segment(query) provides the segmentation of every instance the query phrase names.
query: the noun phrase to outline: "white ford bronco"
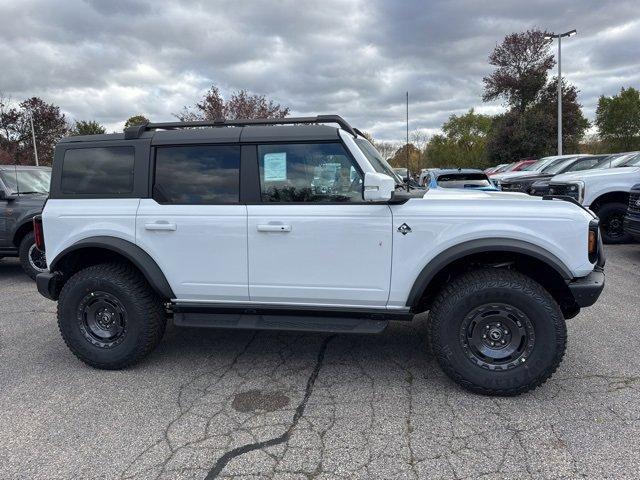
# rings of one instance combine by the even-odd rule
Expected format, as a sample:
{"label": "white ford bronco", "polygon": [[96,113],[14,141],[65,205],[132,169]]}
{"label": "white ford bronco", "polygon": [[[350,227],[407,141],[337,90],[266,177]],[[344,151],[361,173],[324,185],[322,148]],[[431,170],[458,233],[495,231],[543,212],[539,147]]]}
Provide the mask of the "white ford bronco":
{"label": "white ford bronco", "polygon": [[303,118],[148,124],[127,128],[123,134],[70,137],[56,146],[50,194],[41,218],[34,221],[40,248],[46,247],[47,271],[37,276],[38,291],[58,303],[58,324],[66,344],[77,357],[96,368],[121,369],[138,361],[154,349],[163,335],[167,317],[179,326],[368,333],[382,332],[390,321],[410,321],[417,314],[428,311],[431,348],[445,372],[464,387],[483,394],[515,395],[538,387],[555,372],[565,352],[566,320],[596,301],[604,286],[604,259],[596,216],[578,204],[551,197],[533,197],[525,194],[444,189],[408,189],[367,139],[338,115]]}

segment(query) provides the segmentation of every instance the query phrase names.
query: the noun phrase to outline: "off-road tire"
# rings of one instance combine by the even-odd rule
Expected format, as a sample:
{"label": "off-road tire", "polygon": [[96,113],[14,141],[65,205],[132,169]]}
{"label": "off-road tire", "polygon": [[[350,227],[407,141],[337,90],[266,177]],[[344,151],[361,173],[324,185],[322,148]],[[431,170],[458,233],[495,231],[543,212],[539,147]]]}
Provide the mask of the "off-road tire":
{"label": "off-road tire", "polygon": [[[530,278],[517,272],[503,269],[484,269],[469,272],[456,277],[441,290],[434,301],[430,313],[430,336],[434,355],[445,373],[464,388],[476,393],[487,395],[514,396],[534,389],[551,377],[558,367],[565,353],[567,338],[565,321],[559,306],[546,290]],[[465,352],[465,339],[461,333],[465,319],[475,309],[492,304],[501,304],[517,308],[527,316],[534,332],[532,349],[525,361],[505,370],[492,370],[480,365],[470,358],[468,347]]]}
{"label": "off-road tire", "polygon": [[39,270],[32,265],[29,256],[31,247],[35,245],[35,236],[33,232],[28,232],[22,239],[19,246],[19,258],[22,268],[27,275],[31,278],[35,280],[36,275],[40,273],[45,270]]}
{"label": "off-road tire", "polygon": [[602,236],[603,243],[608,244],[623,244],[633,242],[633,238],[630,234],[623,231],[620,235],[612,236],[607,230],[607,226],[608,224],[614,216],[618,217],[617,220],[620,224],[620,228],[623,228],[623,218],[627,211],[627,205],[619,202],[613,202],[602,205],[596,212],[600,220],[600,229]]}
{"label": "off-road tire", "polygon": [[[105,263],[88,267],[74,274],[65,284],[61,291],[58,301],[58,326],[64,341],[75,356],[92,367],[110,370],[123,369],[138,362],[151,352],[160,341],[165,331],[166,317],[161,298],[153,291],[144,277],[133,267],[124,263]],[[109,347],[99,346],[87,339],[87,327],[83,324],[82,303],[90,296],[97,293],[110,295],[120,302],[126,315],[126,328],[119,343]]]}

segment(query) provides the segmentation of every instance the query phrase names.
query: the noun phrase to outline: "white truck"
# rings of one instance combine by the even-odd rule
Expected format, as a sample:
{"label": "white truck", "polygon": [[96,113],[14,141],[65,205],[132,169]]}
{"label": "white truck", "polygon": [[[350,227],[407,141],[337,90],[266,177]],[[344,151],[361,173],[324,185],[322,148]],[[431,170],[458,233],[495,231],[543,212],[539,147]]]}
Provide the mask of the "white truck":
{"label": "white truck", "polygon": [[554,195],[569,196],[576,200],[596,213],[600,220],[600,227],[604,243],[630,243],[634,238],[624,228],[624,221],[628,206],[630,192],[633,186],[640,182],[640,152],[632,152],[615,159],[616,165],[612,168],[588,170],[557,175],[550,180],[549,187],[549,194]]}
{"label": "white truck", "polygon": [[[57,302],[60,333],[75,356],[97,368],[120,369],[138,362],[160,342],[168,317],[177,325],[221,328],[278,329],[326,332],[379,333],[392,321],[410,321],[418,313],[428,311],[431,348],[444,371],[462,386],[482,394],[516,395],[539,386],[553,374],[564,356],[567,336],[565,321],[596,301],[604,286],[604,259],[595,215],[570,201],[497,192],[409,189],[362,134],[337,115],[300,118],[147,124],[128,128],[121,134],[64,138],[56,147],[50,195],[36,227],[40,248],[46,248],[48,271],[37,276],[38,291]],[[332,181],[325,189],[316,189],[313,183],[329,167]]]}

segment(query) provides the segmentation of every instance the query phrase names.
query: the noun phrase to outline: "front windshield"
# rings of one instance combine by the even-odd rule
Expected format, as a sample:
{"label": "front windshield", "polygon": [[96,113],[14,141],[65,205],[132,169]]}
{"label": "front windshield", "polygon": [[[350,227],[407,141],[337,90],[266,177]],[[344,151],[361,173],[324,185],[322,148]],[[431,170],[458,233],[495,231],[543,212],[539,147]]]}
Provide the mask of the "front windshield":
{"label": "front windshield", "polygon": [[606,157],[599,162],[595,165],[594,169],[601,169],[614,168],[620,166],[626,162],[633,158],[634,154],[625,154],[621,155],[611,155]]}
{"label": "front windshield", "polygon": [[531,165],[531,167],[530,171],[539,172],[545,171],[543,170],[548,167],[557,160],[557,157],[545,157],[538,160],[538,161]]}
{"label": "front windshield", "polygon": [[0,178],[11,194],[19,193],[24,194],[42,193],[46,195],[49,191],[51,171],[43,169],[41,170],[35,169],[31,170],[15,169],[17,170],[9,169],[0,172]]}
{"label": "front windshield", "polygon": [[548,166],[543,169],[542,172],[550,174],[555,174],[559,173],[575,161],[576,157],[570,157],[572,158],[567,158],[560,161],[555,162],[551,162]]}
{"label": "front windshield", "polygon": [[534,171],[535,166],[537,162],[533,162],[531,163],[520,170],[521,171]]}
{"label": "front windshield", "polygon": [[448,174],[440,175],[437,179],[437,186],[444,188],[479,188],[492,186],[492,183],[488,179],[486,175],[482,173],[457,173],[453,174]]}
{"label": "front windshield", "polygon": [[361,150],[377,173],[383,173],[388,175],[394,179],[399,184],[403,184],[404,182],[402,178],[395,173],[393,169],[372,144],[366,139],[358,136],[355,140]]}
{"label": "front windshield", "polygon": [[640,166],[640,153],[634,156],[626,161],[624,164],[620,165],[621,166],[627,167],[636,166]]}

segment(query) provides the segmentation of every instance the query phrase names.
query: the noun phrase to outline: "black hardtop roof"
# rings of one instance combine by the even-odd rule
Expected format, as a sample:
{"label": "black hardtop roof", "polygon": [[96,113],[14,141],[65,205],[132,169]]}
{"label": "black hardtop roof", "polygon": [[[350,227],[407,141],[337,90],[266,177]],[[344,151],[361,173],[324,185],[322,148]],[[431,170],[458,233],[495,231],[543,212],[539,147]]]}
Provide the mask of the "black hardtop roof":
{"label": "black hardtop roof", "polygon": [[59,142],[68,143],[148,139],[155,145],[199,142],[216,143],[300,141],[309,140],[339,140],[338,128],[325,125],[321,123],[337,123],[341,128],[356,136],[356,131],[343,119],[336,115],[321,115],[314,117],[290,117],[282,119],[256,119],[221,121],[208,121],[151,123],[129,127],[122,133],[65,137]]}

